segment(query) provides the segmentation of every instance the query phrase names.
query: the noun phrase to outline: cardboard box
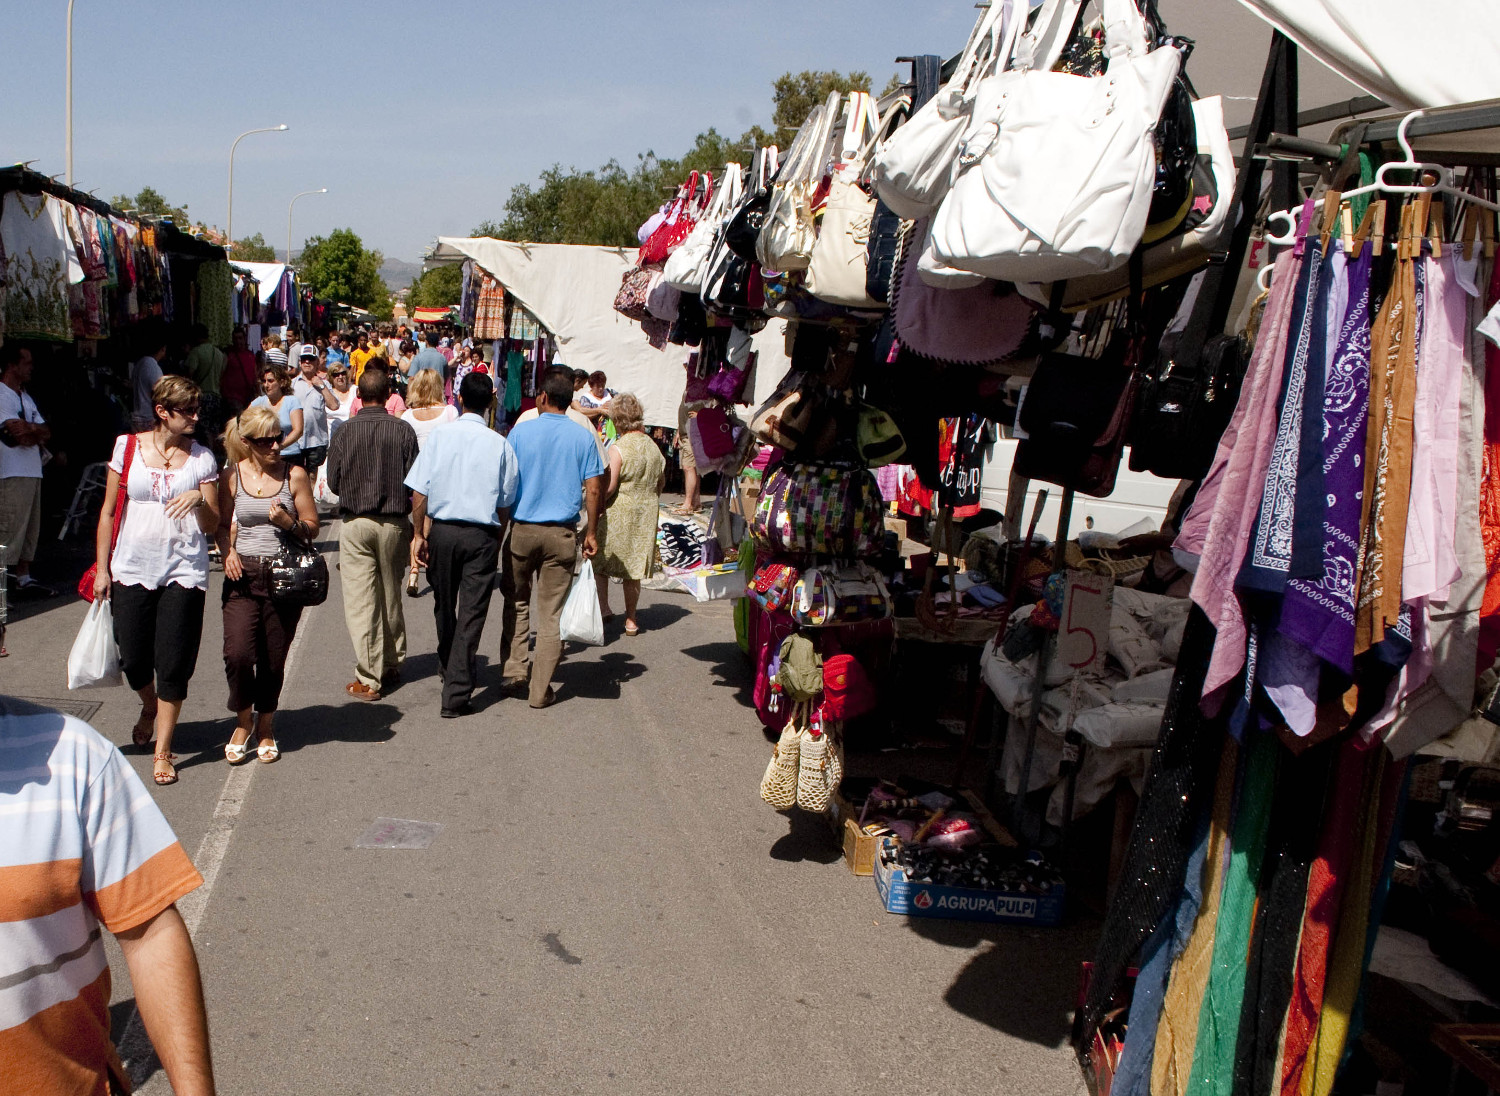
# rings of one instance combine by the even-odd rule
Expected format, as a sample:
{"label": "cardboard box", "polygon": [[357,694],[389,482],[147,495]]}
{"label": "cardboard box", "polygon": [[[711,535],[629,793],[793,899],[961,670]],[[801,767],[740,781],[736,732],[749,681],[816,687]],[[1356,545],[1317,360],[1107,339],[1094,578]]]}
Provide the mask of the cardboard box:
{"label": "cardboard box", "polygon": [[[965,888],[911,882],[900,867],[884,865],[877,854],[874,866],[874,878],[882,902],[887,912],[909,916],[1045,926],[1060,924],[1064,908],[1064,886],[1060,883],[1044,894],[1034,894]],[[881,846],[894,845],[893,839],[884,838]]]}

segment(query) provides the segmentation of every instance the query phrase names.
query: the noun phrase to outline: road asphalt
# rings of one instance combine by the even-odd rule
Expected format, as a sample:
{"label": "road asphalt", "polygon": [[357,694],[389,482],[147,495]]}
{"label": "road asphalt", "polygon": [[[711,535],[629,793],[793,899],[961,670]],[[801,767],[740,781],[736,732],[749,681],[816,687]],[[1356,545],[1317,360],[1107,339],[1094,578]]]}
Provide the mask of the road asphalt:
{"label": "road asphalt", "polygon": [[[1075,1096],[1084,1089],[1066,1041],[1080,958],[1087,958],[1098,924],[1084,919],[1045,929],[911,919],[883,912],[872,879],[851,875],[821,818],[777,815],[757,797],[770,749],[746,700],[750,670],[734,643],[731,603],[696,604],[682,593],[646,592],[637,637],[623,637],[618,616],[603,648],[571,648],[556,677],[560,703],[543,711],[498,694],[499,592],[485,635],[476,715],[441,720],[431,594],[406,602],[409,644],[402,685],[376,704],[346,698],[353,667],[336,572],[329,601],[303,616],[277,724],[283,760],[229,769],[218,573],[214,573],[198,668],[176,743],[181,783],[151,791],[210,884],[183,902],[202,964],[221,1094],[564,1093],[588,1094],[962,1092]],[[118,744],[149,786],[151,756],[127,745],[137,706],[126,688],[66,692],[64,662],[86,606],[71,595],[14,605],[0,687],[15,695],[100,705],[90,722]],[[111,941],[115,1027],[145,1096],[170,1092],[165,1076],[138,1043],[130,979]],[[355,848],[378,817],[441,825],[427,849]]]}

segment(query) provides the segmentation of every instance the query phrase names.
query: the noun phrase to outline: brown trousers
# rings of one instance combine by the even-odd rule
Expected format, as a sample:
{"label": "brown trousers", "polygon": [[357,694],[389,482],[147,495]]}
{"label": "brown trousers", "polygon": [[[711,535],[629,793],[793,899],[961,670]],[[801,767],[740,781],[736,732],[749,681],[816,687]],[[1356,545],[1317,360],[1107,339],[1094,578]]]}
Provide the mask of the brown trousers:
{"label": "brown trousers", "polygon": [[242,557],[244,576],[238,581],[225,581],[223,589],[223,640],[225,669],[229,687],[228,708],[235,712],[251,708],[260,713],[277,711],[284,680],[286,660],[302,610],[300,605],[273,602],[268,589],[269,559],[261,557]]}
{"label": "brown trousers", "polygon": [[[503,678],[508,681],[530,679],[529,700],[534,705],[542,703],[562,653],[559,620],[571,584],[577,552],[577,532],[570,526],[517,523],[513,524],[503,562],[502,591],[505,596],[502,629]],[[534,587],[537,600],[536,640],[533,665],[527,650],[532,623],[530,605]]]}

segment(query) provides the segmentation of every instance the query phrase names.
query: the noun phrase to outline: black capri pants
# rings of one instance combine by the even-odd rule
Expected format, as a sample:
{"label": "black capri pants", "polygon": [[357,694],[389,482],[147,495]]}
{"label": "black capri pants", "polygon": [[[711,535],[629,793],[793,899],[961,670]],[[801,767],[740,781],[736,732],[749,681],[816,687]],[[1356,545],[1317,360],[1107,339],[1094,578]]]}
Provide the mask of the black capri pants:
{"label": "black capri pants", "polygon": [[170,702],[183,702],[197,662],[201,637],[206,598],[205,590],[170,583],[155,589],[115,582],[110,589],[115,636],[120,652],[122,669],[131,688],[138,691],[154,681],[158,698]]}

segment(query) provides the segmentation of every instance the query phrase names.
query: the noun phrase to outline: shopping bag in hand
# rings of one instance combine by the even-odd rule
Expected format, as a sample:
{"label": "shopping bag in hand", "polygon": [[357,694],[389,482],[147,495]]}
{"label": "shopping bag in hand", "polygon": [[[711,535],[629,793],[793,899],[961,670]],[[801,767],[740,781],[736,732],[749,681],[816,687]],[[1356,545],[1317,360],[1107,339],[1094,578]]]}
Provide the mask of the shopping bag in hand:
{"label": "shopping bag in hand", "polygon": [[573,641],[588,645],[604,645],[604,627],[591,560],[585,560],[572,583],[560,617],[560,634],[563,641]]}
{"label": "shopping bag in hand", "polygon": [[119,655],[113,631],[111,606],[108,598],[98,598],[93,602],[71,649],[67,665],[69,689],[120,685],[121,681]]}

